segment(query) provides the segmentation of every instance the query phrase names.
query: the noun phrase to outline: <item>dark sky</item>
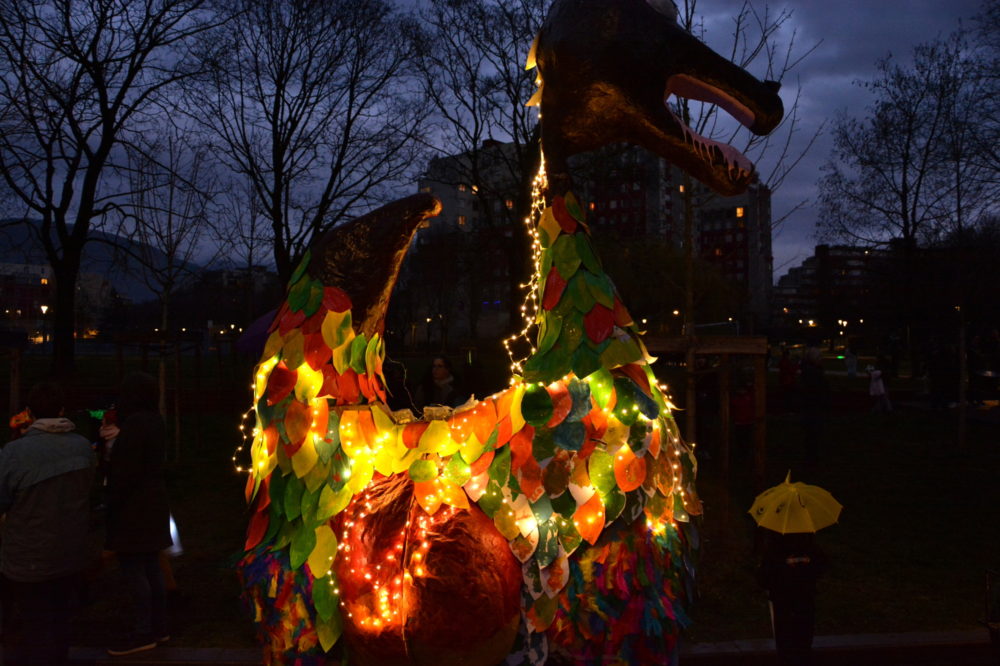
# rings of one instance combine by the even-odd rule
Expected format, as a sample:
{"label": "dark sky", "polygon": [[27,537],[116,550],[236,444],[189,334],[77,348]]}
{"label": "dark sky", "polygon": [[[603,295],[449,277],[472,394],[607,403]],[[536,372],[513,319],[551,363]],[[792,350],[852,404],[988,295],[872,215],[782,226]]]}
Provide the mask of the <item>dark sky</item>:
{"label": "dark sky", "polygon": [[[802,130],[798,135],[803,142],[825,120],[846,109],[849,114],[863,117],[870,99],[862,88],[852,82],[873,77],[876,60],[890,53],[907,62],[915,45],[949,33],[978,13],[980,0],[798,0],[772,4],[771,11],[786,7],[793,12],[792,23],[797,31],[796,41],[804,47],[822,40],[821,46],[797,68],[803,96]],[[775,279],[811,254],[816,243],[814,227],[818,212],[813,205],[796,212],[776,233],[774,239]],[[776,218],[804,199],[814,200],[821,166],[829,158],[831,143],[828,136],[823,136],[775,195],[773,205]],[[706,11],[707,41],[717,48],[716,40],[726,40],[736,3],[731,0],[701,0],[698,6]],[[787,107],[794,87],[793,78],[782,91]]]}

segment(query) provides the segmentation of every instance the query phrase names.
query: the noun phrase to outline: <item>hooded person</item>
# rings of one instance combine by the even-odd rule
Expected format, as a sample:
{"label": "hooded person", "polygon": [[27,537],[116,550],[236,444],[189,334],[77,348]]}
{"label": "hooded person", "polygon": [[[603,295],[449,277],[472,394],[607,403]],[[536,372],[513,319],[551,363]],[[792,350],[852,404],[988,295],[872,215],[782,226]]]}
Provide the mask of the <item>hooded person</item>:
{"label": "hooded person", "polygon": [[8,443],[0,452],[0,513],[4,514],[0,551],[0,572],[3,576],[3,639],[5,663],[14,666],[21,664],[66,664],[69,642],[69,621],[82,573],[89,563],[90,494],[95,472],[95,457],[88,439],[74,432],[75,424],[63,416],[64,401],[62,388],[58,383],[46,382],[33,387],[27,399],[31,422],[22,436]]}
{"label": "hooded person", "polygon": [[137,372],[123,379],[117,406],[119,429],[107,466],[107,549],[115,552],[134,605],[135,627],[119,644],[108,649],[109,654],[122,655],[151,649],[170,638],[167,627],[165,582],[159,562],[159,552],[172,544],[169,525],[169,511],[164,470],[166,441],[164,421],[158,411],[159,392],[156,378]]}

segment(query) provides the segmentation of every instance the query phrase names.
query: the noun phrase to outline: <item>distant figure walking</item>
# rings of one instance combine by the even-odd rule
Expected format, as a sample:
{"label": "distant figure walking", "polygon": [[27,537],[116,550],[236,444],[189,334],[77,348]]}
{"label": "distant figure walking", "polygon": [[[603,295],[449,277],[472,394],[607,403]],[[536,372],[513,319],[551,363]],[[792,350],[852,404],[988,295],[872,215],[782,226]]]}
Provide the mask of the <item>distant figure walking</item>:
{"label": "distant figure walking", "polygon": [[814,634],[815,616],[816,582],[828,566],[826,556],[816,544],[812,533],[801,533],[781,534],[767,530],[765,548],[758,572],[758,583],[768,591],[776,649],[780,663],[784,666],[808,666],[811,662],[811,651]]}
{"label": "distant figure walking", "polygon": [[169,638],[167,627],[165,582],[159,561],[160,551],[171,546],[167,492],[163,468],[166,448],[165,425],[158,411],[159,392],[156,378],[145,374],[137,373],[124,378],[117,406],[118,421],[120,425],[108,463],[108,493],[107,548],[115,552],[134,604],[134,626],[131,634],[108,650],[109,654],[122,655],[152,649]]}
{"label": "distant figure walking", "polygon": [[869,385],[869,392],[873,400],[872,413],[887,413],[892,411],[892,407],[884,380],[883,371],[870,364],[867,368],[870,380]]}
{"label": "distant figure walking", "polygon": [[857,370],[858,358],[856,353],[849,347],[846,347],[844,353],[845,365],[848,377],[852,379],[857,376]]}
{"label": "distant figure walking", "polygon": [[461,390],[456,379],[450,360],[444,356],[435,356],[423,379],[422,383],[417,387],[414,397],[415,406],[420,409],[430,405],[441,405],[451,407],[457,407],[463,404],[468,398],[468,394]]}

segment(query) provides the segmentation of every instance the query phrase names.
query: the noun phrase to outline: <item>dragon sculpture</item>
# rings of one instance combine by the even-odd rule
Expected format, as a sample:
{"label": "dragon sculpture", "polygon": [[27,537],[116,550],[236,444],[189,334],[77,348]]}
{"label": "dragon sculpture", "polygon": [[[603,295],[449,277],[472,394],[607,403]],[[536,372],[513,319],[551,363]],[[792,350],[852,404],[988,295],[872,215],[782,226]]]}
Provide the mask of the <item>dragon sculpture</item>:
{"label": "dragon sculpture", "polygon": [[539,70],[546,204],[537,214],[537,336],[532,353],[506,390],[451,411],[426,410],[422,420],[386,408],[382,331],[388,300],[409,242],[420,223],[441,209],[431,195],[414,195],[332,230],[308,252],[290,280],[287,296],[275,319],[255,376],[253,434],[247,496],[253,510],[240,569],[268,664],[323,664],[347,655],[351,664],[670,664],[693,590],[693,558],[697,545],[694,455],[680,437],[638,330],[594,251],[583,205],[574,197],[567,161],[571,155],[615,142],[636,143],[673,162],[721,193],[739,193],[753,178],[753,165],[730,147],[696,136],[664,104],[670,94],[716,103],[756,134],[769,133],[783,116],[776,83],[758,81],[677,26],[674,6],[661,0],[556,0],[528,58]]}

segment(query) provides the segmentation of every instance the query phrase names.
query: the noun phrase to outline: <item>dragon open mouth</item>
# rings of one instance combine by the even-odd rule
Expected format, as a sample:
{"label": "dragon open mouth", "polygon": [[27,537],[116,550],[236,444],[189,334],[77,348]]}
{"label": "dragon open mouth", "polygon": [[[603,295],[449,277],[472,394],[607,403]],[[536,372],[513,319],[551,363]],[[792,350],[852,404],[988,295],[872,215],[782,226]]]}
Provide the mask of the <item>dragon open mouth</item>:
{"label": "dragon open mouth", "polygon": [[[671,95],[691,100],[715,104],[724,110],[739,123],[748,129],[753,127],[755,120],[753,112],[738,100],[724,91],[684,74],[675,74],[668,79],[664,96],[664,103],[668,101]],[[749,178],[754,169],[753,163],[739,151],[731,146],[702,136],[686,125],[683,121],[668,105],[671,115],[684,132],[684,140],[695,152],[699,157],[712,166],[724,166],[732,179],[741,180]]]}

